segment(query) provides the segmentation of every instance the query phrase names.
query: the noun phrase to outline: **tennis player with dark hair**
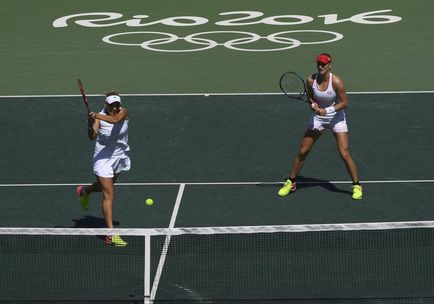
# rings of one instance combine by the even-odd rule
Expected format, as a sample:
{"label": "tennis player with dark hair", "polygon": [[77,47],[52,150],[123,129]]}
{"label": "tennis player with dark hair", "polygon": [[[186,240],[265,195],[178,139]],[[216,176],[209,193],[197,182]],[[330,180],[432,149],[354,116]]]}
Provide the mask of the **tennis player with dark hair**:
{"label": "tennis player with dark hair", "polygon": [[363,193],[358,178],[356,165],[349,152],[348,135],[348,129],[344,109],[348,107],[348,99],[343,81],[336,75],[331,73],[332,58],[329,54],[323,53],[316,57],[316,61],[317,73],[308,77],[306,82],[308,97],[311,103],[312,110],[314,111],[309,121],[308,126],[303,138],[298,152],[296,156],[289,176],[286,180],[283,186],[278,192],[278,196],[285,196],[296,190],[296,178],[313,146],[323,133],[325,129],[330,129],[333,131],[339,153],[353,182],[353,191],[352,198],[357,200],[362,198]]}
{"label": "tennis player with dark hair", "polygon": [[[89,195],[94,192],[102,192],[102,211],[107,228],[113,228],[112,210],[115,192],[114,185],[120,173],[121,172],[130,170],[130,159],[127,154],[130,149],[128,143],[128,116],[127,109],[121,105],[121,98],[117,92],[110,92],[106,94],[104,109],[100,113],[90,112],[88,116],[88,136],[90,140],[96,140],[93,161],[93,171],[96,176],[97,180],[88,186],[81,186],[77,187],[76,191],[79,197],[82,208],[86,210],[89,208]],[[127,244],[118,234],[111,236],[106,236],[105,243],[110,245],[119,246],[126,246]]]}

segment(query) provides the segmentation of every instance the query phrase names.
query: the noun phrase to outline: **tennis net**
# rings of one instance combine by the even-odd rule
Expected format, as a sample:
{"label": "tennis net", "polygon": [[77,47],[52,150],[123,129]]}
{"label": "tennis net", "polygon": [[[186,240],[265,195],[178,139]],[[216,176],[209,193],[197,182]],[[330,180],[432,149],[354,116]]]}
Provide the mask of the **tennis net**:
{"label": "tennis net", "polygon": [[[367,223],[267,226],[210,227],[159,229],[9,228],[0,228],[0,303],[238,303],[434,303],[434,222],[387,222],[383,223]],[[118,248],[105,245],[103,235],[120,234],[129,243],[128,247]]]}

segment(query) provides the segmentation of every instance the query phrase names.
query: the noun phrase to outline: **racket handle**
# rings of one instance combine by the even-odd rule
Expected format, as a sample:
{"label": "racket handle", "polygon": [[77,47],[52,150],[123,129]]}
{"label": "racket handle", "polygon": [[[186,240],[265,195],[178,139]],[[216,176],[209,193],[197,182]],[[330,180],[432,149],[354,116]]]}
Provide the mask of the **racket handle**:
{"label": "racket handle", "polygon": [[90,118],[88,118],[88,129],[93,129],[93,123],[94,121]]}

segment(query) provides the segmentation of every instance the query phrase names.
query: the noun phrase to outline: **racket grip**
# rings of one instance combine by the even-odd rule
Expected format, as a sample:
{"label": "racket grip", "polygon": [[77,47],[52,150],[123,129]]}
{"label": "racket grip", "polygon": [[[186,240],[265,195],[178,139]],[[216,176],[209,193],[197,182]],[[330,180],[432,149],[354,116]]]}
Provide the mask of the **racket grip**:
{"label": "racket grip", "polygon": [[95,122],[91,119],[89,117],[87,121],[88,125],[88,129],[93,129],[93,122]]}

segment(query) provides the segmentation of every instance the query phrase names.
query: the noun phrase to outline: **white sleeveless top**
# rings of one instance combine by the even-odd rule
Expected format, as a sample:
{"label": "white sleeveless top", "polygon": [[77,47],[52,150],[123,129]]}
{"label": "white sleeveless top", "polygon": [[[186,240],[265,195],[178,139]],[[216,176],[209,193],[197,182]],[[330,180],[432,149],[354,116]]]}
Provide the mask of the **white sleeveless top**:
{"label": "white sleeveless top", "polygon": [[[120,157],[125,156],[125,152],[129,152],[130,148],[128,144],[128,118],[118,123],[113,124],[100,120],[100,124],[95,146],[94,154],[94,158],[105,158]],[[100,114],[105,114],[105,110],[101,110]]]}
{"label": "white sleeveless top", "polygon": [[314,78],[313,87],[312,85],[313,93],[313,97],[314,101],[318,104],[319,108],[326,108],[335,105],[335,104],[340,102],[338,97],[334,89],[333,88],[333,77],[332,73],[330,73],[330,77],[327,89],[325,91],[321,91],[318,87],[316,77]]}

